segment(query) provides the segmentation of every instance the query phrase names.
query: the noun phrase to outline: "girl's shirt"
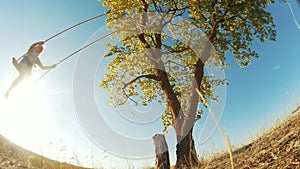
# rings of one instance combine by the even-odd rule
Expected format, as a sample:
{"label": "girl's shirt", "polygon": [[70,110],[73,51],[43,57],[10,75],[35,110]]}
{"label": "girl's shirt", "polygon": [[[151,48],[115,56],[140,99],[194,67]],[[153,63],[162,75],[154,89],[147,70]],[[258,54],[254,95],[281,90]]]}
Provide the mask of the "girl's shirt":
{"label": "girl's shirt", "polygon": [[38,57],[38,53],[34,50],[33,50],[31,51],[30,51],[26,54],[25,55],[21,62],[25,63],[32,68],[35,64],[39,63],[40,61]]}

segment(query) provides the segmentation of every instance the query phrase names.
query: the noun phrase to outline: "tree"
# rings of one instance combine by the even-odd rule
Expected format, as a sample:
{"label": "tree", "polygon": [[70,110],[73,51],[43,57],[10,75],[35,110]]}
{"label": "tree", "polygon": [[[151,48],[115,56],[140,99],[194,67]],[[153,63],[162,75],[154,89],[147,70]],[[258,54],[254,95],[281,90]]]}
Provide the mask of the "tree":
{"label": "tree", "polygon": [[[199,89],[206,97],[212,99],[214,86],[224,83],[223,79],[216,79],[211,75],[205,75],[204,67],[212,63],[221,67],[229,67],[226,63],[226,52],[231,52],[241,67],[247,66],[253,57],[257,59],[258,55],[252,48],[253,39],[258,39],[262,42],[269,40],[275,41],[276,35],[275,27],[271,14],[265,9],[274,0],[258,0],[254,1],[242,0],[227,0],[221,1],[215,0],[211,1],[203,0],[134,0],[130,1],[124,0],[113,1],[109,0],[104,0],[104,6],[109,6],[109,11],[117,11],[109,14],[107,20],[108,28],[116,32],[116,38],[120,39],[120,45],[107,44],[111,51],[105,56],[113,58],[108,66],[105,78],[101,81],[99,86],[111,92],[112,96],[110,102],[117,106],[124,104],[128,101],[135,102],[134,97],[140,97],[144,106],[153,101],[158,101],[166,104],[166,109],[161,120],[165,127],[171,126],[176,130],[177,146],[177,168],[190,168],[198,164],[192,133],[195,122],[201,114],[199,107],[200,99],[195,89]],[[175,37],[171,37],[163,32],[171,31]],[[187,27],[186,21],[191,23],[192,27]],[[140,24],[132,26],[133,20]],[[139,27],[134,32],[129,31],[135,27]],[[186,18],[178,21],[176,17]],[[206,38],[203,38],[202,31]],[[181,39],[176,37],[181,35]]]}

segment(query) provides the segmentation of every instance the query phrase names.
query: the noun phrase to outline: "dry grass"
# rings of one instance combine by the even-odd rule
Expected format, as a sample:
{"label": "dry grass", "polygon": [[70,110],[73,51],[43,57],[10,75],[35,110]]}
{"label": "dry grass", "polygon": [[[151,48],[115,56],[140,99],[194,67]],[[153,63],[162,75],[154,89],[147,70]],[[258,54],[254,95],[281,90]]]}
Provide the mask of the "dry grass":
{"label": "dry grass", "polygon": [[[300,107],[293,112],[291,116],[275,124],[274,127],[263,133],[254,141],[239,148],[234,148],[233,155],[234,165],[235,169],[300,169]],[[17,168],[20,169],[24,168],[29,169],[86,169],[65,163],[58,162],[33,153],[22,148],[12,143],[8,140],[0,135],[0,169],[13,169]],[[215,155],[209,159],[201,160],[201,165],[200,169],[227,169],[231,168],[230,159],[227,152],[223,152]]]}
{"label": "dry grass", "polygon": [[[276,123],[274,127],[263,133],[259,138],[252,142],[240,148],[234,150],[233,153],[234,167],[237,169],[289,169],[300,169],[300,108],[299,108],[293,112],[292,115],[278,123]],[[227,169],[231,167],[230,164],[229,155],[225,153],[216,155],[209,159],[202,161],[202,168],[211,169]]]}
{"label": "dry grass", "polygon": [[0,169],[31,169],[85,169],[87,168],[79,167],[62,162],[55,161],[36,154],[27,150],[24,149],[14,144],[2,136],[0,134]]}

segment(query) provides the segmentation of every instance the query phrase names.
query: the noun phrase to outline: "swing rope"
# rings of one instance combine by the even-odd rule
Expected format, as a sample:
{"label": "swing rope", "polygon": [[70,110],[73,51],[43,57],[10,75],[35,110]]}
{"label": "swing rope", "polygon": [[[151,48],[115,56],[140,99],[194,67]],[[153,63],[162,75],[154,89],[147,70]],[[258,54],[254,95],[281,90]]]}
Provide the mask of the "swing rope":
{"label": "swing rope", "polygon": [[[91,18],[87,19],[72,26],[67,28],[60,32],[50,37],[44,41],[43,42],[45,43],[64,33],[74,28],[83,24],[104,16],[109,14],[118,12],[123,9],[122,7],[121,9],[114,11],[108,11],[104,13]],[[112,32],[112,33],[106,35],[90,43],[74,52],[69,55],[60,61],[55,65],[57,65],[63,62],[77,53],[88,47],[101,40],[111,35],[116,32]],[[53,69],[49,69],[36,81],[39,81],[41,79]],[[18,61],[24,57],[28,53],[25,53],[20,57],[16,60]],[[134,6],[132,7],[135,7],[140,6],[138,5]],[[128,7],[124,7],[124,10],[126,8]]]}
{"label": "swing rope", "polygon": [[[105,35],[95,40],[79,49],[72,53],[67,56],[58,62],[57,61],[56,66],[60,64],[74,55],[83,50],[103,39],[115,33],[116,32],[112,32],[110,33]],[[39,81],[51,71],[53,69],[48,69],[41,77],[36,80]]]}
{"label": "swing rope", "polygon": [[[99,15],[96,16],[83,21],[72,26],[66,29],[65,29],[62,31],[50,37],[44,41],[43,42],[45,43],[64,33],[74,28],[83,24],[91,21],[104,16],[110,13],[111,12],[106,12],[106,13]],[[24,57],[27,53],[23,55],[16,60],[18,61]]]}
{"label": "swing rope", "polygon": [[[104,13],[91,18],[87,19],[72,26],[67,28],[60,32],[50,37],[44,41],[43,42],[45,43],[64,33],[72,29],[85,23],[89,22],[98,18],[100,18],[104,16],[113,13],[111,14],[116,13],[122,10],[123,8],[120,9],[115,11],[108,11]],[[18,61],[24,57],[27,53],[24,54],[16,60]],[[138,6],[140,5],[135,5]],[[124,9],[126,8],[125,6]]]}

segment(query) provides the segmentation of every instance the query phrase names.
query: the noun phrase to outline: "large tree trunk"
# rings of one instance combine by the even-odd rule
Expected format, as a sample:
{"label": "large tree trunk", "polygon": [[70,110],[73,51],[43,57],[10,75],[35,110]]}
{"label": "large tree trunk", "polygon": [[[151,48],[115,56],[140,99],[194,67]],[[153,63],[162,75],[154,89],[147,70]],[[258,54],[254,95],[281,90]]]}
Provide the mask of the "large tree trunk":
{"label": "large tree trunk", "polygon": [[192,165],[196,167],[200,167],[200,164],[197,153],[194,142],[195,142],[192,136],[191,151],[191,161]]}
{"label": "large tree trunk", "polygon": [[176,169],[187,168],[191,168],[191,148],[190,150],[191,144],[191,139],[190,134],[189,134],[182,138],[181,136],[177,136],[177,142],[178,142],[176,147],[177,149],[176,151],[177,159],[175,167]]}
{"label": "large tree trunk", "polygon": [[199,166],[199,163],[195,147],[194,140],[192,134],[192,129],[191,129],[186,136],[180,137],[182,136],[178,136],[177,138],[177,142],[178,142],[176,147],[177,149],[176,151],[177,159],[175,167],[175,169],[188,169]]}
{"label": "large tree trunk", "polygon": [[[177,160],[175,169],[176,168],[186,168],[199,167],[199,163],[192,134],[194,124],[195,124],[196,113],[198,108],[199,96],[196,91],[196,89],[200,90],[201,85],[203,76],[204,76],[204,64],[208,58],[210,54],[211,48],[212,48],[211,41],[207,41],[207,42],[203,51],[201,59],[198,60],[195,66],[195,70],[194,74],[195,80],[192,82],[191,95],[189,102],[189,106],[185,115],[184,119],[179,122],[179,126],[174,130],[178,130],[180,127],[180,131],[176,131],[178,145],[177,143]],[[215,35],[211,35],[210,40],[212,40],[213,39]]]}

